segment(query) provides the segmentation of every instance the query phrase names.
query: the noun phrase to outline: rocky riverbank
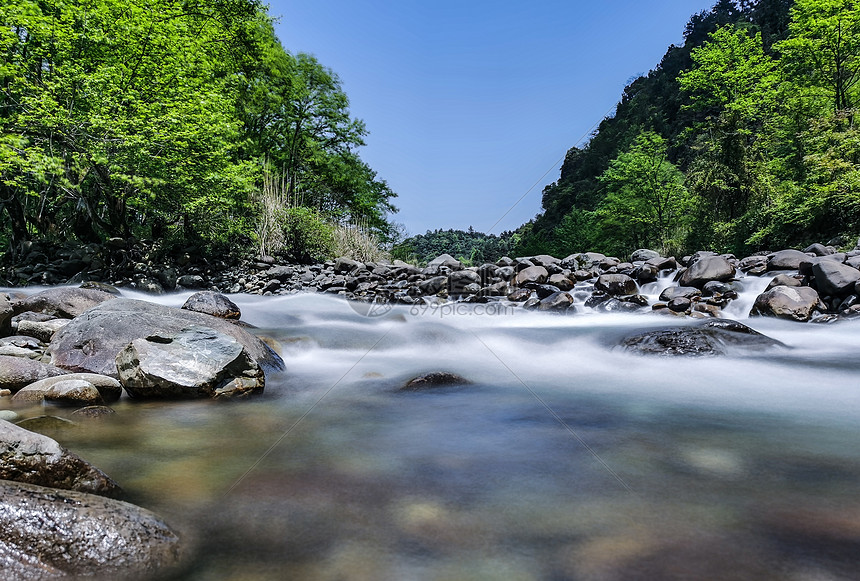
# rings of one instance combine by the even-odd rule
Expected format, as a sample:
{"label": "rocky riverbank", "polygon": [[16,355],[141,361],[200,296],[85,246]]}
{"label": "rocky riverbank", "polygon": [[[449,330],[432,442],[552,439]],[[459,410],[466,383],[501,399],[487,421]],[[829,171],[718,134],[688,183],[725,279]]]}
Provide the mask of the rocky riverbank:
{"label": "rocky riverbank", "polygon": [[[7,266],[1,274],[9,286],[79,284],[93,281],[153,294],[205,289],[223,293],[249,293],[267,296],[309,292],[335,294],[354,301],[381,304],[431,305],[455,301],[473,303],[500,301],[527,309],[560,312],[576,310],[639,312],[652,311],[703,318],[721,316],[721,310],[737,297],[737,281],[745,277],[773,277],[766,291],[756,302],[751,314],[787,318],[799,321],[831,321],[860,314],[860,294],[856,285],[860,276],[860,246],[846,252],[817,243],[803,249],[786,249],[741,257],[704,251],[682,257],[663,257],[651,250],[638,250],[628,257],[613,257],[591,252],[574,254],[561,258],[544,255],[501,259],[495,263],[468,267],[449,255],[441,255],[423,267],[399,261],[361,262],[344,257],[321,264],[306,265],[288,264],[271,257],[229,257],[209,261],[193,249],[166,255],[155,244],[139,243],[131,245],[120,239],[113,239],[102,245],[54,248],[33,244],[23,247],[14,266]],[[641,293],[642,286],[668,278],[675,282],[654,300]]]}

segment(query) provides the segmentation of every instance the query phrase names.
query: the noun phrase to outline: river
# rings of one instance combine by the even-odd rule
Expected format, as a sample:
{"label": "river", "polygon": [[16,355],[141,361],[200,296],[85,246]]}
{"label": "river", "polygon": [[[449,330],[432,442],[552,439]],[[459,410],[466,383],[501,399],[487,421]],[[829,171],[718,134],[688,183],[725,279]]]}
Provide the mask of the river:
{"label": "river", "polygon": [[[603,581],[681,579],[835,581],[856,579],[860,568],[860,328],[853,322],[819,326],[745,316],[753,299],[769,279],[749,279],[727,314],[788,345],[785,349],[710,358],[640,357],[613,347],[619,338],[639,329],[679,323],[659,315],[581,313],[562,317],[488,305],[382,309],[368,316],[339,298],[311,294],[282,297],[231,296],[247,321],[280,343],[287,372],[269,377],[264,396],[247,403],[117,401],[115,418],[50,435],[118,480],[133,501],[160,514],[186,537],[193,562],[183,580],[590,580]],[[407,379],[428,371],[452,371],[472,381],[470,385],[410,393],[397,391]],[[165,304],[181,306],[188,294],[158,297]],[[642,290],[655,296],[663,283]]]}

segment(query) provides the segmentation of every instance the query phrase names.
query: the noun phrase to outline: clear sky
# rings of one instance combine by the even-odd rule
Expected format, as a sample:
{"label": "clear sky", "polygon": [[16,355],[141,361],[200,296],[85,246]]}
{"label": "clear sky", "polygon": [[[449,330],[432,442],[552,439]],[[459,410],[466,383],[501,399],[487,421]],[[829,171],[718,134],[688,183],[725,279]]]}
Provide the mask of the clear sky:
{"label": "clear sky", "polygon": [[[683,29],[692,14],[710,9],[716,0],[532,0],[272,0],[269,13],[278,19],[275,30],[287,51],[310,53],[340,76],[353,116],[364,120],[370,133],[359,155],[397,192],[395,221],[403,223],[412,236],[436,228],[468,229],[495,233],[516,228],[539,213],[542,188],[557,179],[561,159],[569,148],[583,141],[596,123],[613,111],[627,82],[657,66],[669,45],[683,42]],[[499,223],[499,219],[537,182],[533,190]]]}

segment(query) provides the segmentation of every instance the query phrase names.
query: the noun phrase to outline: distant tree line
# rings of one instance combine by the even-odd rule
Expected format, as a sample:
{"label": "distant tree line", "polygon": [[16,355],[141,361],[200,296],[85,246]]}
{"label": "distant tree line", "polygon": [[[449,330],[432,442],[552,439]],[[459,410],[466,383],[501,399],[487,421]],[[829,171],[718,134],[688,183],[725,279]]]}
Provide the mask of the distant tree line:
{"label": "distant tree line", "polygon": [[860,130],[857,125],[857,108],[860,103],[860,4],[849,0],[720,0],[711,10],[693,16],[686,28],[684,46],[670,46],[658,67],[627,86],[613,116],[603,120],[586,146],[569,149],[558,180],[543,190],[542,213],[519,229],[516,255],[547,253],[559,256],[588,249],[622,256],[642,246],[674,254],[703,248],[738,253],[802,244],[860,234]]}
{"label": "distant tree line", "polygon": [[98,242],[112,236],[194,241],[210,246],[237,244],[255,238],[265,175],[277,175],[278,195],[291,207],[307,207],[315,220],[338,223],[359,223],[384,239],[392,230],[387,218],[395,194],[356,153],[368,132],[362,122],[351,117],[346,96],[336,75],[309,55],[289,53],[277,39],[264,5],[258,0],[70,0],[66,1],[6,0],[0,6],[0,228],[0,243],[12,252],[22,240],[77,240]]}
{"label": "distant tree line", "polygon": [[392,248],[391,257],[418,264],[425,264],[441,254],[448,254],[459,260],[468,266],[494,262],[503,256],[512,254],[519,238],[512,232],[504,232],[500,235],[486,234],[474,231],[470,226],[468,231],[450,229],[446,230],[438,229],[407,238]]}

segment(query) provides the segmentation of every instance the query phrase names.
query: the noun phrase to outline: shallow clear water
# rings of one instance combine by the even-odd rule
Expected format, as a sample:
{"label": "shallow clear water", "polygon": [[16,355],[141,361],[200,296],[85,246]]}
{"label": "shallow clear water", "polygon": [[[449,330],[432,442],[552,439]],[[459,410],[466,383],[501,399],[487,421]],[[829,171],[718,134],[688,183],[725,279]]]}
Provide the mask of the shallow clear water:
{"label": "shallow clear water", "polygon": [[[193,558],[182,579],[477,580],[782,579],[804,581],[856,579],[860,564],[860,357],[860,327],[850,322],[823,327],[756,318],[744,322],[787,345],[788,349],[718,358],[643,358],[612,348],[619,338],[638,329],[676,324],[677,320],[655,315],[586,314],[558,316],[497,310],[494,314],[399,308],[378,317],[363,317],[340,299],[316,294],[281,298],[236,296],[245,320],[280,342],[288,372],[270,377],[263,397],[238,404],[118,402],[116,418],[51,435],[119,480],[135,502],[157,512],[185,534]],[[428,371],[451,371],[470,379],[473,385],[410,394],[396,391],[407,379]],[[763,285],[749,278],[735,313],[744,319],[743,303]],[[178,307],[187,295],[159,299]]]}

